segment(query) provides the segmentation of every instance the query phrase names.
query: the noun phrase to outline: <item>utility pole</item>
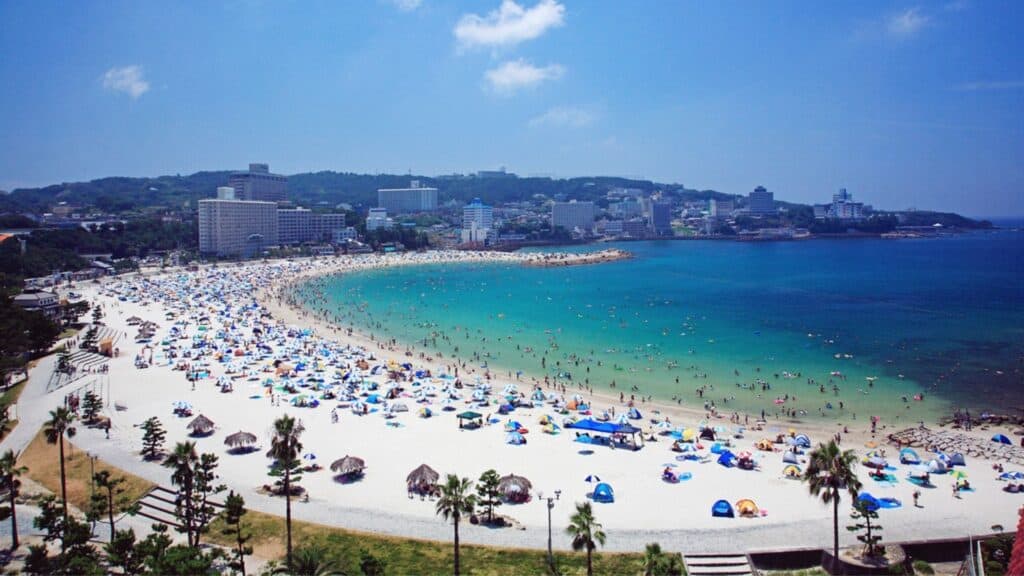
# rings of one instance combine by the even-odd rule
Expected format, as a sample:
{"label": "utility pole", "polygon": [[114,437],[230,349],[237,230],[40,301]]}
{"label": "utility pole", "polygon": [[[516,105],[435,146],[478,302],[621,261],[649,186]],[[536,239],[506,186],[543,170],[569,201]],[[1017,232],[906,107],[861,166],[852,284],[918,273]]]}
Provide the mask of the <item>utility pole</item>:
{"label": "utility pole", "polygon": [[546,501],[548,516],[548,550],[547,548],[548,562],[553,572],[555,568],[552,549],[552,509],[554,508],[555,502],[560,499],[561,490],[556,488],[554,497],[541,498]]}

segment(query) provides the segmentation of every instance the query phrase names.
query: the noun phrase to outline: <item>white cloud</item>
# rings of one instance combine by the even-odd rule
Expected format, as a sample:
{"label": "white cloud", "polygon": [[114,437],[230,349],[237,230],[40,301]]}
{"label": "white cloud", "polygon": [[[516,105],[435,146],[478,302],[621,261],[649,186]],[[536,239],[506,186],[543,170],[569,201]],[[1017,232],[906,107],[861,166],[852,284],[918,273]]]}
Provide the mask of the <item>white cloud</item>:
{"label": "white cloud", "polygon": [[564,74],[564,68],[557,64],[552,64],[542,67],[537,67],[522,59],[508,61],[496,68],[486,71],[485,78],[494,91],[501,94],[511,94],[522,88],[532,88],[545,81],[561,78]]}
{"label": "white cloud", "polygon": [[138,65],[131,65],[129,66],[112,68],[106,71],[103,77],[103,87],[106,89],[127,94],[133,99],[136,99],[149,90],[150,84],[144,79],[142,67]]}
{"label": "white cloud", "polygon": [[462,47],[484,46],[489,47],[512,46],[527,40],[535,39],[551,28],[564,24],[565,7],[554,0],[541,0],[531,8],[525,8],[513,0],[504,0],[499,8],[482,17],[476,14],[466,14],[461,17],[454,30],[454,35]]}
{"label": "white cloud", "polygon": [[893,15],[888,19],[886,28],[890,35],[902,38],[907,38],[916,35],[920,30],[932,23],[932,17],[923,13],[919,7],[913,7]]}
{"label": "white cloud", "polygon": [[389,0],[389,2],[401,11],[405,12],[409,12],[414,11],[421,6],[423,0]]}
{"label": "white cloud", "polygon": [[590,125],[594,120],[594,114],[584,109],[572,107],[554,107],[542,114],[533,118],[529,122],[529,126],[533,127],[546,126],[577,128],[581,128]]}
{"label": "white cloud", "polygon": [[1024,81],[980,81],[961,84],[954,88],[959,91],[981,91],[1004,90],[1024,89]]}

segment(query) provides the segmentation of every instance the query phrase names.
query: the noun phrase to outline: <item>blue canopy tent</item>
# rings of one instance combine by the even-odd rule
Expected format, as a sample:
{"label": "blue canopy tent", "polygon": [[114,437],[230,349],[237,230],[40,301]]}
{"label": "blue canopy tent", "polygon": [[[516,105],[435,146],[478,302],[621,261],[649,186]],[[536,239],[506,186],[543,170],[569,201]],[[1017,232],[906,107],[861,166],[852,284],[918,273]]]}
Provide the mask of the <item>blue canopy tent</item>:
{"label": "blue canopy tent", "polygon": [[1011,440],[1007,436],[1003,434],[995,434],[991,439],[992,441],[1008,445],[1012,444]]}
{"label": "blue canopy tent", "polygon": [[901,464],[909,464],[913,465],[920,464],[921,460],[917,453],[913,449],[909,448],[904,448],[900,450],[899,457]]}
{"label": "blue canopy tent", "polygon": [[636,451],[642,446],[643,438],[641,433],[641,443],[639,446],[635,441],[635,435],[641,432],[641,429],[629,424],[618,424],[610,422],[601,422],[588,418],[566,425],[566,428],[611,435],[618,434],[629,434],[634,440],[632,443]]}
{"label": "blue canopy tent", "polygon": [[735,517],[734,511],[732,506],[727,500],[719,500],[712,505],[712,517],[726,517],[731,518]]}
{"label": "blue canopy tent", "polygon": [[861,492],[858,497],[858,501],[861,502],[868,511],[876,511],[882,507],[881,502],[876,498],[870,494],[866,492]]}
{"label": "blue canopy tent", "polygon": [[614,503],[614,493],[612,487],[606,483],[600,483],[595,487],[592,498],[595,502],[604,503]]}

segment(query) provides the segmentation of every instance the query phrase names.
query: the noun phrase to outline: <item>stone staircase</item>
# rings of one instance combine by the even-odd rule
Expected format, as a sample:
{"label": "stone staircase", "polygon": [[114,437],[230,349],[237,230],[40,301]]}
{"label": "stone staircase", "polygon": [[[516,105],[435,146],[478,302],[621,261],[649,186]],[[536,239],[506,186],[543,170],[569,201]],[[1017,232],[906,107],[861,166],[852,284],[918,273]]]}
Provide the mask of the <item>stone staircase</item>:
{"label": "stone staircase", "polygon": [[[137,501],[137,510],[135,515],[176,529],[181,527],[175,515],[178,493],[171,489],[158,485]],[[209,504],[218,509],[223,509],[223,502],[210,500]]]}
{"label": "stone staircase", "polygon": [[749,563],[746,555],[740,554],[689,554],[683,556],[686,573],[691,576],[753,576],[758,574]]}

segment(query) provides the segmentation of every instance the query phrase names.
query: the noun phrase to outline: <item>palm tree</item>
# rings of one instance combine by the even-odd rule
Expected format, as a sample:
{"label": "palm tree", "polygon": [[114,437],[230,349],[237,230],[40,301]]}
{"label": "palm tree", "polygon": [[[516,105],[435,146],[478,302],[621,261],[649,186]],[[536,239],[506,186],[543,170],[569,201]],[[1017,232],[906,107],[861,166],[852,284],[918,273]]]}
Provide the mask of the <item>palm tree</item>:
{"label": "palm tree", "polygon": [[173,451],[167,455],[162,465],[172,470],[171,477],[171,483],[179,489],[176,512],[187,535],[188,546],[195,546],[193,535],[195,525],[194,494],[196,479],[196,468],[199,462],[199,458],[195,450],[196,446],[194,442],[180,442],[175,447]]}
{"label": "palm tree", "polygon": [[833,503],[833,543],[834,561],[838,561],[839,551],[838,508],[842,491],[846,490],[852,499],[856,499],[862,485],[855,472],[856,456],[853,450],[842,451],[833,439],[827,444],[821,443],[811,453],[803,478],[808,484],[810,494],[821,499],[826,504]]}
{"label": "palm tree", "polygon": [[27,472],[29,468],[17,465],[17,458],[12,449],[7,451],[0,458],[0,491],[6,491],[9,501],[9,511],[11,522],[11,531],[12,537],[11,552],[15,550],[19,547],[18,529],[16,515],[16,498],[19,494],[20,482],[18,479],[20,475]]}
{"label": "palm tree", "polygon": [[61,494],[64,520],[66,521],[68,516],[67,509],[66,480],[65,468],[64,437],[72,438],[75,434],[75,429],[72,425],[75,419],[75,414],[66,407],[58,407],[57,409],[50,411],[50,419],[44,423],[44,433],[48,444],[59,444],[60,479],[61,485]]}
{"label": "palm tree", "polygon": [[593,576],[592,561],[592,552],[599,545],[605,545],[606,535],[603,531],[600,523],[596,522],[590,502],[576,504],[576,511],[571,517],[566,532],[573,537],[572,544],[573,551],[577,551],[585,549],[587,553],[587,576]]}
{"label": "palm tree", "polygon": [[445,483],[440,486],[440,496],[436,504],[436,514],[441,515],[446,521],[451,519],[454,526],[454,576],[460,575],[459,530],[459,524],[463,516],[473,513],[476,502],[476,496],[470,492],[473,484],[468,478],[460,478],[453,474],[447,474]]}
{"label": "palm tree", "polygon": [[286,501],[286,563],[288,568],[292,569],[291,493],[292,471],[296,468],[302,448],[300,437],[304,430],[303,424],[292,417],[285,415],[278,419],[274,423],[272,443],[270,453],[276,464],[275,468],[282,474],[282,486],[284,490]]}
{"label": "palm tree", "polygon": [[324,549],[317,546],[302,546],[294,551],[292,568],[284,567],[273,572],[292,576],[329,576],[341,573],[336,562],[328,558]]}

